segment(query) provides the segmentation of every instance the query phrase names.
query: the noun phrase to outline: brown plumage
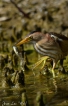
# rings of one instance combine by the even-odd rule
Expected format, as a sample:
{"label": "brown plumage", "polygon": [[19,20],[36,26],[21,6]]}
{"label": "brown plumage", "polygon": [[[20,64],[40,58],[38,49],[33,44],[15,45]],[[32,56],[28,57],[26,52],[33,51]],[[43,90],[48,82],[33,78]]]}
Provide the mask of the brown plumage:
{"label": "brown plumage", "polygon": [[63,60],[64,57],[67,56],[68,52],[68,38],[65,36],[61,34],[56,34],[58,33],[51,32],[44,34],[40,32],[33,32],[31,33],[24,39],[18,43],[17,44],[16,46],[18,46],[24,43],[26,43],[26,42],[31,40],[33,44],[36,51],[42,55],[46,56],[50,56],[48,57],[52,58],[53,62],[53,67],[52,72],[53,72],[53,76],[55,76],[54,73],[54,71],[53,71],[55,67],[55,66],[58,61],[59,60]]}

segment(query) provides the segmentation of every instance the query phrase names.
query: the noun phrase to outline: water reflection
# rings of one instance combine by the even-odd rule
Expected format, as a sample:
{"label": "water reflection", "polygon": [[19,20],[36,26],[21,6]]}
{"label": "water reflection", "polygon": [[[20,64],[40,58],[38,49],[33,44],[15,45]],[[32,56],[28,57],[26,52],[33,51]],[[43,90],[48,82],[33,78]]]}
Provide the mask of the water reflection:
{"label": "water reflection", "polygon": [[[43,102],[45,105],[46,106],[66,106],[66,105],[68,102],[68,93],[67,95],[68,89],[68,80],[67,75],[62,74],[54,79],[53,79],[52,75],[48,75],[46,74],[44,75],[39,72],[39,70],[35,70],[35,75],[33,75],[33,73],[30,69],[30,71],[24,73],[25,75],[25,84],[24,88],[23,86],[18,87],[12,86],[14,87],[4,87],[4,89],[1,85],[0,88],[0,101],[2,106],[7,106],[7,105],[11,106],[12,103],[13,106],[17,105],[15,106],[21,106],[22,104],[22,93],[24,93],[25,92],[27,96],[29,105],[32,106],[32,105],[34,106],[37,101],[36,102],[37,94],[38,92],[41,92],[41,94],[39,93],[41,95],[42,93],[43,97]],[[0,80],[2,76],[1,75],[0,73]]]}

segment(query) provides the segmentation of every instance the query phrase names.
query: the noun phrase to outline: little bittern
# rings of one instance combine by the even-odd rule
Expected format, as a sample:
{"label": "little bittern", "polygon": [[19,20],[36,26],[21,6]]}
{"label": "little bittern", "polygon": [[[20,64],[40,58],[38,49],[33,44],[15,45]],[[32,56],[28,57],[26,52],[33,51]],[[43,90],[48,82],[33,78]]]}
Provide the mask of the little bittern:
{"label": "little bittern", "polygon": [[[55,69],[56,64],[58,61],[59,60],[63,60],[66,55],[67,57],[68,51],[68,38],[65,36],[61,34],[53,33],[54,32],[46,33],[46,34],[39,32],[35,31],[31,33],[25,38],[15,45],[18,46],[25,43],[29,41],[33,41],[32,42],[36,51],[44,56],[49,56],[53,61],[53,69],[52,67],[53,78],[55,76],[54,71],[54,67]],[[63,63],[62,61],[61,63]]]}

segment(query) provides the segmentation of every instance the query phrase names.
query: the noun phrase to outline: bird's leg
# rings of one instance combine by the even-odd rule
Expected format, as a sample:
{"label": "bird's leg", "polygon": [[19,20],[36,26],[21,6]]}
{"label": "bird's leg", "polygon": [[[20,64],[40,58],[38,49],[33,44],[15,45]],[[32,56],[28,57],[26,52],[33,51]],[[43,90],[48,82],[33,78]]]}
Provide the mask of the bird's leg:
{"label": "bird's leg", "polygon": [[53,60],[53,66],[52,70],[53,78],[55,78],[55,69],[54,71],[56,64],[55,60],[54,62]]}
{"label": "bird's leg", "polygon": [[44,68],[46,61],[47,60],[44,60],[42,65],[41,70]]}
{"label": "bird's leg", "polygon": [[47,56],[43,56],[45,57],[41,57],[41,59],[33,65],[32,64],[32,69],[34,69],[44,61],[44,65],[43,63],[41,70],[45,65],[46,61],[49,57]]}

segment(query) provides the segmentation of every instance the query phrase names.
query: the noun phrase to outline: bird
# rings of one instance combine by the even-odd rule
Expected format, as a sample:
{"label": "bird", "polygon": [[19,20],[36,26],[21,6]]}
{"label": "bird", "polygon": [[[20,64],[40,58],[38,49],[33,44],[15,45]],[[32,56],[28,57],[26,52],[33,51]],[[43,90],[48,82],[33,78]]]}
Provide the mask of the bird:
{"label": "bird", "polygon": [[59,60],[60,60],[61,65],[63,66],[63,60],[68,54],[68,37],[67,37],[64,35],[59,33],[53,32],[49,32],[43,33],[39,31],[34,31],[29,34],[23,39],[16,44],[16,46],[18,46],[28,42],[31,41],[36,51],[43,56],[48,56],[52,59],[53,63],[52,70],[53,77],[55,77],[55,71],[54,73],[56,65]]}

